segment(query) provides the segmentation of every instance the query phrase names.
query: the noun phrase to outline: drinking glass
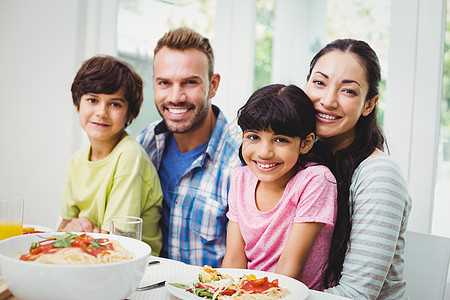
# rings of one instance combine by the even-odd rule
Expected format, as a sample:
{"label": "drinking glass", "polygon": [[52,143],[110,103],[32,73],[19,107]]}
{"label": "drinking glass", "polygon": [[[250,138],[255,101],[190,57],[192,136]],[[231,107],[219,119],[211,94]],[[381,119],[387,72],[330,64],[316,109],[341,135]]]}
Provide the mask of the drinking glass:
{"label": "drinking glass", "polygon": [[110,218],[110,234],[112,234],[129,237],[140,240],[142,239],[142,229],[143,221],[140,217],[122,216],[115,216]]}
{"label": "drinking glass", "polygon": [[23,198],[11,197],[0,197],[0,240],[2,240],[14,236],[22,235],[23,231],[23,209],[24,203]]}

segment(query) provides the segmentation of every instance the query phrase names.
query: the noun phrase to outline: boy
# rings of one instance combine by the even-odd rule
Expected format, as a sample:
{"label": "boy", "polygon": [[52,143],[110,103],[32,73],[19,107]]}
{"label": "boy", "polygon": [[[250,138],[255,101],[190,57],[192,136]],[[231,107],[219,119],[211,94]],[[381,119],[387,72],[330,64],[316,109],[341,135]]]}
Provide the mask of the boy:
{"label": "boy", "polygon": [[162,243],[162,235],[159,223],[162,206],[162,193],[157,172],[147,154],[137,142],[126,133],[125,129],[139,113],[143,100],[142,79],[131,67],[111,56],[95,56],[83,63],[76,76],[71,88],[73,101],[82,127],[86,132],[90,141],[90,146],[76,152],[69,161],[66,185],[62,205],[62,222],[57,230],[95,232],[109,232],[109,221],[112,216],[134,216],[143,218],[143,229],[142,240],[151,246],[153,255],[159,255]]}

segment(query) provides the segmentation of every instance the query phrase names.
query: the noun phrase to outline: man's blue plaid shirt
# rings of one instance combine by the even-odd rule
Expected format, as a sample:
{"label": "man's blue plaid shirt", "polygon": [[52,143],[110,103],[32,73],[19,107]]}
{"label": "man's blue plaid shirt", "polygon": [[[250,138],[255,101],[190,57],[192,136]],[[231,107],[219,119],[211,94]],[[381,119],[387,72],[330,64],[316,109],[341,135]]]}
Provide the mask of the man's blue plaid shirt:
{"label": "man's blue plaid shirt", "polygon": [[[228,207],[227,199],[232,171],[240,164],[238,153],[240,138],[235,128],[227,123],[225,116],[214,104],[212,109],[217,116],[216,124],[205,152],[193,162],[191,166],[181,178],[177,184],[176,197],[170,208],[170,220],[168,238],[168,258],[199,266],[208,265],[215,267],[220,267],[225,253],[227,220],[226,214]],[[158,170],[163,156],[166,138],[169,133],[163,120],[148,125],[139,135],[137,139],[149,155]]]}

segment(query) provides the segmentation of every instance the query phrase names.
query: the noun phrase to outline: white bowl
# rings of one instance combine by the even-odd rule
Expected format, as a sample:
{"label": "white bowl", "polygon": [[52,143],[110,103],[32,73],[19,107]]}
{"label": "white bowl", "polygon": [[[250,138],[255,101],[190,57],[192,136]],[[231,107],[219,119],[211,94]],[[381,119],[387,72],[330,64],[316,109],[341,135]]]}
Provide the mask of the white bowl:
{"label": "white bowl", "polygon": [[120,236],[104,234],[88,233],[93,238],[106,238],[119,241],[121,245],[134,254],[135,258],[129,261],[105,264],[85,265],[54,265],[18,260],[18,254],[28,253],[31,243],[40,241],[47,237],[62,234],[62,232],[54,232],[19,236],[6,239],[0,242],[0,274],[4,282],[13,295],[19,299],[24,300],[30,299],[35,300],[44,299],[48,300],[53,299],[124,299],[136,289],[146,270],[151,254],[151,247],[142,241]]}

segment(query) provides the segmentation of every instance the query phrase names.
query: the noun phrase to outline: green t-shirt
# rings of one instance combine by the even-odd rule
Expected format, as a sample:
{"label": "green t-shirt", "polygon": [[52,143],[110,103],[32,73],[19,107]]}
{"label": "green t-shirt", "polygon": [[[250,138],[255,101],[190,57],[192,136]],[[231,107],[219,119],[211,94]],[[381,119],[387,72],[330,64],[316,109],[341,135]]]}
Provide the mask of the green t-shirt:
{"label": "green t-shirt", "polygon": [[162,193],[159,179],[156,169],[143,149],[132,137],[128,136],[121,140],[107,157],[98,161],[89,161],[90,146],[76,152],[69,160],[66,184],[62,205],[61,217],[66,220],[83,216],[88,218],[97,226],[103,230],[109,231],[109,221],[112,216],[134,216],[143,218],[143,229],[142,240],[151,246],[153,255],[159,255],[162,244],[162,234],[159,224],[162,206]]}

